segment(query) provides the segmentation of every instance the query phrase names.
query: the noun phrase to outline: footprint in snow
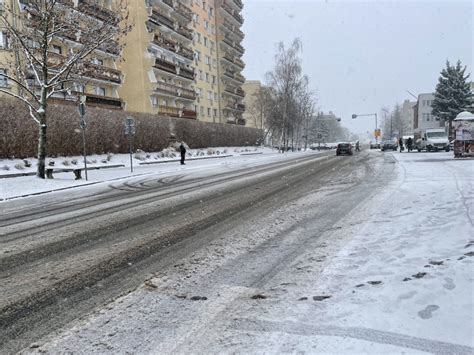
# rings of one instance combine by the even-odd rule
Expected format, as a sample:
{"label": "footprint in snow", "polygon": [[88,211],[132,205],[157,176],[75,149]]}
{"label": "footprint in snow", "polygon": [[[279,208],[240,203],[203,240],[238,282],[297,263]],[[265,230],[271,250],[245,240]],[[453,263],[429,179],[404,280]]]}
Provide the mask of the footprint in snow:
{"label": "footprint in snow", "polygon": [[418,312],[419,317],[423,319],[428,319],[432,318],[432,313],[440,308],[436,305],[428,305],[422,310]]}
{"label": "footprint in snow", "polygon": [[449,290],[453,290],[456,286],[454,283],[453,279],[449,278],[445,278],[446,283],[444,284],[443,285],[444,288]]}

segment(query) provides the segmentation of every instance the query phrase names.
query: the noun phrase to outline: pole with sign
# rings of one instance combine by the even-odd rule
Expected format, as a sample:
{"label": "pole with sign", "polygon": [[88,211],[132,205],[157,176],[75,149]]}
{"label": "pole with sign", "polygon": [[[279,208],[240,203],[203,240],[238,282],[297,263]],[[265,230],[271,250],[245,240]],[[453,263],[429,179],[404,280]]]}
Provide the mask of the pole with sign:
{"label": "pole with sign", "polygon": [[129,147],[130,161],[131,173],[133,173],[133,161],[132,157],[133,143],[133,138],[136,132],[135,125],[135,120],[131,117],[127,117],[124,122],[125,128],[125,134],[128,136],[129,140]]}
{"label": "pole with sign", "polygon": [[86,152],[86,134],[85,136],[86,122],[85,117],[86,111],[85,100],[81,101],[78,107],[79,114],[81,117],[80,126],[82,130],[83,146],[84,165],[86,182],[88,179],[87,165]]}

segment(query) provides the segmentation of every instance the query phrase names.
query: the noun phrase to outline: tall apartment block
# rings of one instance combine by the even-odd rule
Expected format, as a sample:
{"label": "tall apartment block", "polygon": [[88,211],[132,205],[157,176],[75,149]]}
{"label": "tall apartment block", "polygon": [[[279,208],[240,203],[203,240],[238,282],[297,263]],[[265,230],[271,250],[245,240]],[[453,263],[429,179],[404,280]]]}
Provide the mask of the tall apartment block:
{"label": "tall apartment block", "polygon": [[[76,76],[72,85],[72,89],[67,92],[58,92],[51,98],[57,102],[77,103],[80,96],[86,96],[86,105],[112,109],[124,109],[123,100],[119,97],[118,90],[123,80],[122,72],[116,68],[120,57],[119,43],[113,40],[93,51],[84,65],[81,77]],[[62,0],[59,5],[81,13],[89,21],[110,21],[115,15],[110,6],[102,6],[92,0]],[[80,47],[83,41],[79,32],[61,32],[51,41],[49,59],[52,68],[65,60],[65,54],[72,49]],[[0,73],[10,75],[18,60],[9,44],[7,32],[0,27]],[[18,22],[12,21],[12,12],[20,19],[22,14],[26,14],[23,7],[28,6],[28,0],[0,0],[0,12],[6,13],[5,8],[12,9],[8,13],[10,23],[15,23],[19,26]],[[18,88],[13,81],[9,81],[4,77],[0,77],[0,88],[18,94]]]}
{"label": "tall apartment block", "polygon": [[243,7],[242,0],[219,0],[218,12],[218,16],[216,20],[217,28],[218,54],[221,99],[220,102],[221,114],[227,123],[233,123],[245,125],[245,120],[242,115],[246,108],[243,102],[245,94],[242,88],[245,80],[241,73],[245,66],[244,62],[241,58],[244,52],[243,46],[241,44],[245,34],[239,29],[243,23],[243,19],[240,13]]}
{"label": "tall apartment block", "polygon": [[192,13],[189,7],[190,1],[154,0],[129,0],[128,5],[129,12],[133,27],[124,40],[126,44],[120,68],[125,73],[124,82],[119,91],[120,96],[126,101],[126,111],[153,113],[175,117],[196,118],[196,112],[194,108],[194,102],[196,98],[195,87],[195,71],[192,66],[194,55],[192,44],[193,38],[193,32],[189,27],[192,20]]}
{"label": "tall apartment block", "polygon": [[[243,5],[240,0],[127,0],[129,20],[133,26],[128,34],[119,39],[116,46],[107,46],[105,50],[96,50],[90,58],[90,74],[75,83],[75,92],[85,94],[90,105],[122,109],[132,112],[140,112],[219,123],[246,124],[242,115],[246,107],[242,102],[245,95],[241,85],[246,81],[241,73],[244,67],[242,42],[244,35],[240,28],[243,23],[241,12]],[[60,2],[100,21],[101,17],[113,14],[110,0],[61,0]],[[80,39],[75,34],[51,47],[59,61],[62,54],[67,52],[69,47],[80,45]],[[5,37],[0,30],[0,72],[8,70],[5,63],[13,55],[8,50]],[[68,100],[72,95],[63,93],[58,99]],[[16,0],[0,0],[0,5],[7,1],[17,5]],[[7,87],[11,84],[1,80],[0,85]]]}
{"label": "tall apartment block", "polygon": [[239,0],[130,0],[128,5],[134,27],[127,37],[123,55],[124,60],[120,67],[125,74],[125,79],[119,94],[126,102],[126,110],[131,111],[155,113],[174,117],[193,118],[208,122],[245,124],[242,114],[245,108],[242,102],[244,93],[241,87],[245,80],[240,73],[245,66],[241,58],[245,49],[240,45],[244,35],[240,29],[244,18],[239,14],[244,4]]}

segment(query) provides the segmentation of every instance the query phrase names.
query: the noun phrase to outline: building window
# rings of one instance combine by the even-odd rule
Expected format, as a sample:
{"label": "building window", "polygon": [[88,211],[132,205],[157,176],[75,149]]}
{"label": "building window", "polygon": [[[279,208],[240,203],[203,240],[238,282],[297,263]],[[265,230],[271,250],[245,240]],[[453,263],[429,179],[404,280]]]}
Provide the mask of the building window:
{"label": "building window", "polygon": [[214,111],[214,117],[217,117],[217,109],[212,110]]}
{"label": "building window", "polygon": [[0,31],[0,48],[5,48],[7,47],[6,42],[6,38],[3,32]]}
{"label": "building window", "polygon": [[0,87],[6,87],[8,86],[8,82],[6,76],[3,75],[7,75],[7,73],[6,69],[0,68]]}
{"label": "building window", "polygon": [[210,118],[211,114],[211,108],[207,108],[207,114]]}
{"label": "building window", "polygon": [[158,105],[158,101],[157,97],[153,97],[155,96],[151,97],[151,102],[153,107],[157,107]]}
{"label": "building window", "polygon": [[206,83],[207,81],[209,83],[210,81],[209,77],[209,73],[206,73],[205,75],[206,79]]}
{"label": "building window", "polygon": [[106,96],[106,89],[102,87],[96,87],[95,90],[95,94],[101,96]]}
{"label": "building window", "polygon": [[218,95],[215,91],[214,93],[214,100],[217,101],[218,99]]}
{"label": "building window", "polygon": [[216,76],[214,75],[212,75],[212,84],[216,84]]}
{"label": "building window", "polygon": [[208,45],[208,38],[206,37],[204,37],[204,45],[207,49]]}
{"label": "building window", "polygon": [[200,106],[200,114],[203,115],[204,115],[204,107],[202,106]]}
{"label": "building window", "polygon": [[199,70],[199,76],[200,80],[203,80],[203,71],[201,70]]}
{"label": "building window", "polygon": [[82,93],[85,93],[85,85],[83,84],[77,83],[73,86],[75,86],[75,91]]}

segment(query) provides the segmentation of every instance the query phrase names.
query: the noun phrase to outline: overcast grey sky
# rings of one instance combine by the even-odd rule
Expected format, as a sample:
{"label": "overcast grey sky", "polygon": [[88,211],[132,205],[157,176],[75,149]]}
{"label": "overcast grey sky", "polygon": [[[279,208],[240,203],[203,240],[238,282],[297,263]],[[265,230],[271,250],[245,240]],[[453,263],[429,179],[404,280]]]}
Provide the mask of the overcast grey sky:
{"label": "overcast grey sky", "polygon": [[471,73],[473,66],[473,24],[474,10],[473,1],[434,1],[420,0],[390,1],[284,0],[244,0],[244,30],[246,37],[243,44],[246,50],[244,57],[246,64],[244,74],[248,80],[264,80],[264,74],[273,68],[276,43],[280,41],[289,43],[298,36],[303,42],[303,70],[309,76],[312,89],[317,92],[318,106],[325,111],[332,110],[343,119],[342,123],[353,131],[361,133],[374,128],[373,117],[351,119],[351,113],[368,113],[379,112],[382,106],[391,106],[406,99],[413,99],[405,90],[416,94],[434,91],[440,71],[448,58],[452,63],[459,59],[468,67],[467,71]]}

